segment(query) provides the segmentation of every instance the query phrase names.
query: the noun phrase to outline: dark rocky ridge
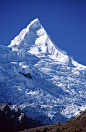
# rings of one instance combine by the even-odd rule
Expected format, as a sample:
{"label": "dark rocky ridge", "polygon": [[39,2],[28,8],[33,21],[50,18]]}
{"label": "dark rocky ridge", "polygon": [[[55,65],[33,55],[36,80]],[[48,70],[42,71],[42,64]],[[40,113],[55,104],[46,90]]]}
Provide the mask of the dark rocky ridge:
{"label": "dark rocky ridge", "polygon": [[86,132],[86,110],[81,113],[80,115],[73,119],[67,121],[67,122],[60,124],[62,123],[57,122],[56,124],[52,125],[47,125],[41,126],[40,122],[37,122],[31,119],[32,118],[27,118],[25,114],[16,106],[14,110],[11,110],[10,105],[7,105],[3,103],[4,104],[0,104],[0,132]]}
{"label": "dark rocky ridge", "polygon": [[40,126],[40,123],[35,121],[35,120],[30,119],[32,118],[27,118],[27,116],[23,113],[22,112],[17,106],[14,110],[11,110],[10,106],[3,103],[4,104],[0,104],[0,132],[7,132],[5,131],[10,132],[16,132],[26,129],[35,127]]}

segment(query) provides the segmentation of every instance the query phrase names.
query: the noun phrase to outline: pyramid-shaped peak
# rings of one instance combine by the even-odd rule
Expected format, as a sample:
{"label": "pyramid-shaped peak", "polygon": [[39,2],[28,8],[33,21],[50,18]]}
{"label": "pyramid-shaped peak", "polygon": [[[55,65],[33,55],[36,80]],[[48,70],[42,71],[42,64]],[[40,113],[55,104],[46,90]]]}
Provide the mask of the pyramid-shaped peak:
{"label": "pyramid-shaped peak", "polygon": [[36,23],[34,22],[39,22],[39,19],[38,18],[34,19],[32,22],[31,20],[31,24]]}
{"label": "pyramid-shaped peak", "polygon": [[11,46],[19,45],[22,40],[23,40],[25,35],[28,31],[29,33],[34,32],[35,32],[39,29],[43,27],[42,26],[38,18],[35,19],[29,23],[27,27],[22,30],[18,36],[17,36],[12,40],[10,45],[7,46],[9,47],[13,47]]}
{"label": "pyramid-shaped peak", "polygon": [[22,48],[23,49],[29,51],[27,52],[35,55],[39,57],[45,55],[43,56],[48,55],[49,55],[50,58],[57,60],[64,63],[65,62],[68,60],[68,56],[67,56],[65,51],[60,50],[52,40],[48,34],[47,33],[43,26],[41,24],[38,18],[37,18],[32,21],[30,23],[26,28],[21,31],[19,35],[14,38],[11,42],[11,44],[7,47],[12,47],[12,51],[13,50],[17,51]]}
{"label": "pyramid-shaped peak", "polygon": [[34,24],[40,23],[38,18],[34,19],[34,20],[30,22],[28,26],[30,26]]}
{"label": "pyramid-shaped peak", "polygon": [[38,18],[37,18],[32,21],[30,23],[27,27],[27,29],[34,31],[37,30],[42,27],[42,26]]}

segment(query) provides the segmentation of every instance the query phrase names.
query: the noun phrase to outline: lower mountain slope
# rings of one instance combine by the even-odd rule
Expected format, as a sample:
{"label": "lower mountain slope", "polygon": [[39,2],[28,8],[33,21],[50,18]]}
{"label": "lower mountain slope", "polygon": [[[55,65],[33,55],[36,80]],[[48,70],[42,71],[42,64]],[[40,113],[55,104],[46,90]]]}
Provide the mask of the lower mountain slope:
{"label": "lower mountain slope", "polygon": [[66,122],[62,124],[61,124],[57,122],[57,124],[51,125],[47,125],[35,128],[31,128],[20,132],[86,132],[86,110],[84,111],[80,114],[80,115],[73,119],[69,120]]}
{"label": "lower mountain slope", "polygon": [[[28,118],[32,118],[36,120],[36,121],[40,120],[41,124],[52,124],[57,122],[58,121],[62,123],[75,116],[81,111],[85,109],[86,107],[86,71],[84,67],[76,66],[73,65],[69,66],[69,63],[67,64],[61,62],[61,63],[54,59],[52,59],[47,55],[40,57],[40,58],[27,52],[23,49],[21,49],[17,51],[12,51],[12,49],[8,47],[0,46],[0,76],[0,103],[5,102],[6,104],[11,103],[12,105],[12,109],[13,109],[18,105],[26,115]],[[69,59],[73,61],[71,58]]]}

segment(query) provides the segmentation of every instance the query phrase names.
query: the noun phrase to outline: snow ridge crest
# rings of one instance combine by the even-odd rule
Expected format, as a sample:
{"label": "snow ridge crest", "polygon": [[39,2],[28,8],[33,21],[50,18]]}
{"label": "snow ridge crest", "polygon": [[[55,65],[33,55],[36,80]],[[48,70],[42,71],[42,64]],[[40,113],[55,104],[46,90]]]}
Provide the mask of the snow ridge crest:
{"label": "snow ridge crest", "polygon": [[41,27],[41,25],[38,18],[35,19],[31,22],[30,23],[27,27],[22,30],[18,36],[17,36],[12,40],[10,45],[8,45],[8,47],[12,47],[20,44],[20,43],[24,38],[25,34],[29,31],[30,28],[34,29],[32,28],[36,29],[40,24]]}

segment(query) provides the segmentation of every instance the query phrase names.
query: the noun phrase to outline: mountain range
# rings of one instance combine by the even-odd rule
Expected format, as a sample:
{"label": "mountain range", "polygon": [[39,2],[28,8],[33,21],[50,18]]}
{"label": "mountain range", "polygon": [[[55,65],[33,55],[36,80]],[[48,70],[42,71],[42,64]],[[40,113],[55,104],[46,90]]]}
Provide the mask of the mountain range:
{"label": "mountain range", "polygon": [[73,59],[73,57],[68,56],[66,52],[57,47],[57,46],[41,24],[38,18],[37,18],[31,22],[26,28],[21,31],[19,35],[14,38],[8,46],[4,46],[0,45],[0,103],[5,102],[3,103],[10,104],[11,104],[11,109],[16,109],[14,108],[18,107],[25,113],[28,118],[32,118],[33,120],[40,121],[42,125],[43,124],[52,124],[57,122],[61,122],[62,123],[73,117],[77,116],[80,112],[86,109],[86,66],[80,64]]}

